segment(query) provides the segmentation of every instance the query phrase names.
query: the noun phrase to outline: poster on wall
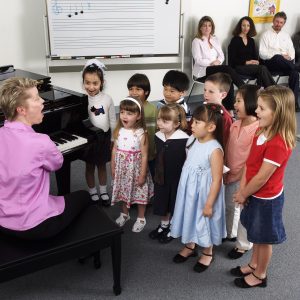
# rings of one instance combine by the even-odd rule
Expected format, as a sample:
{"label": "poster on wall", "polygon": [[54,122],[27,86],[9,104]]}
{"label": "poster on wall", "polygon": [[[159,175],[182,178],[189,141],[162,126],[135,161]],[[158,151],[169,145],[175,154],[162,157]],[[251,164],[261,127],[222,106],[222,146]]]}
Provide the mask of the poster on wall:
{"label": "poster on wall", "polygon": [[273,17],[279,10],[280,4],[280,0],[250,0],[249,12],[249,16],[252,18],[255,23],[263,23],[272,22],[273,18]]}

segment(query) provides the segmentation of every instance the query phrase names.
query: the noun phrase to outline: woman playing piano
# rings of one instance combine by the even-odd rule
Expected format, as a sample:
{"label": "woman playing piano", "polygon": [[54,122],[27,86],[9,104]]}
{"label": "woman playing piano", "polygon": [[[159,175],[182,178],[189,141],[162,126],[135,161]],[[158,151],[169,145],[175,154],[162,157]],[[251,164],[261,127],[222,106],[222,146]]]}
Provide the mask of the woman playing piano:
{"label": "woman playing piano", "polygon": [[55,235],[68,226],[71,222],[90,202],[89,194],[84,191],[79,191],[63,196],[55,196],[49,195],[50,180],[49,175],[51,171],[57,170],[62,166],[63,156],[50,139],[48,135],[37,133],[33,130],[32,125],[41,123],[43,119],[42,109],[44,100],[40,98],[36,87],[37,83],[35,80],[14,77],[4,81],[0,89],[0,106],[6,118],[4,126],[0,128],[0,138],[2,146],[0,148],[0,231],[23,239],[44,239]]}

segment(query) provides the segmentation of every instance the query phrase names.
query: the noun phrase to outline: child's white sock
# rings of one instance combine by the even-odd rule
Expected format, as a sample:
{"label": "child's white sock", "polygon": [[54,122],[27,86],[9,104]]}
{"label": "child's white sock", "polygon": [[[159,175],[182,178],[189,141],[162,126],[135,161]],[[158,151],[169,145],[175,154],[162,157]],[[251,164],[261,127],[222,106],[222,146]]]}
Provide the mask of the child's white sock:
{"label": "child's white sock", "polygon": [[169,227],[170,223],[169,221],[161,221],[161,226],[162,228],[166,228]]}
{"label": "child's white sock", "polygon": [[94,188],[89,188],[89,193],[91,197],[92,200],[94,201],[98,201],[99,199],[99,197],[96,187],[92,187]]}
{"label": "child's white sock", "polygon": [[101,199],[105,201],[105,200],[109,200],[109,196],[105,194],[107,194],[107,185],[100,185],[99,187],[101,198]]}

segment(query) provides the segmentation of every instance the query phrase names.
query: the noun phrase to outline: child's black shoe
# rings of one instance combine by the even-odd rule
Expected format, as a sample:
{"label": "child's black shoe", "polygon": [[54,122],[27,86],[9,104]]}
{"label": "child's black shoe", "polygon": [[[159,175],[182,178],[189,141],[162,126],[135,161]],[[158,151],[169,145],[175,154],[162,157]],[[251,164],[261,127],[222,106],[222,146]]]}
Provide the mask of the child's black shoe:
{"label": "child's black shoe", "polygon": [[169,228],[165,228],[165,229],[161,234],[158,239],[159,242],[165,244],[170,242],[175,238],[171,237],[170,232],[170,228],[168,227]]}
{"label": "child's black shoe", "polygon": [[158,239],[162,233],[163,233],[164,229],[165,228],[161,227],[161,223],[157,228],[153,230],[149,233],[149,237],[152,239]]}

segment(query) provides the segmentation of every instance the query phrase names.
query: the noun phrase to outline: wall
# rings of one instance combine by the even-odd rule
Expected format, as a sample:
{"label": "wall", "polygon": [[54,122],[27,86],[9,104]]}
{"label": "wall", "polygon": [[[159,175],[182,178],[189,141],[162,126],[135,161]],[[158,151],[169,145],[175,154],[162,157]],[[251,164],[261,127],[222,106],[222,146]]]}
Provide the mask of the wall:
{"label": "wall", "polygon": [[[45,13],[45,2],[41,0],[9,0],[11,1],[0,1],[0,21],[1,35],[0,58],[0,65],[13,64],[16,68],[23,69],[43,74],[47,74],[47,63],[45,58],[46,52],[43,16]],[[243,0],[228,0],[224,1],[214,0],[209,1],[203,0],[182,0],[182,11],[184,15],[185,59],[185,71],[190,75],[191,71],[190,52],[191,41],[196,29],[199,19],[204,15],[210,15],[214,20],[216,24],[216,34],[221,41],[224,49],[225,50],[230,39],[232,29],[240,17],[248,14],[249,1]],[[130,76],[136,72],[146,73],[149,78],[151,83],[152,89],[150,100],[156,100],[162,98],[162,92],[161,81],[167,69],[155,69],[151,70],[145,68],[145,70],[130,70],[106,71],[106,86],[105,91],[112,96],[116,105],[127,95],[126,83]],[[300,29],[300,17],[298,0],[281,0],[281,9],[287,13],[288,19],[285,30],[292,34]],[[82,92],[80,72],[71,72],[67,73],[51,73],[52,83],[56,85]],[[180,58],[160,58],[159,61],[175,63],[180,63]],[[145,58],[139,60],[142,63],[155,63],[159,59],[153,58]],[[258,33],[270,26],[270,24],[257,24]],[[133,59],[125,59],[124,63],[134,63],[138,60]],[[75,63],[80,65],[84,64],[84,61],[76,61]]]}

